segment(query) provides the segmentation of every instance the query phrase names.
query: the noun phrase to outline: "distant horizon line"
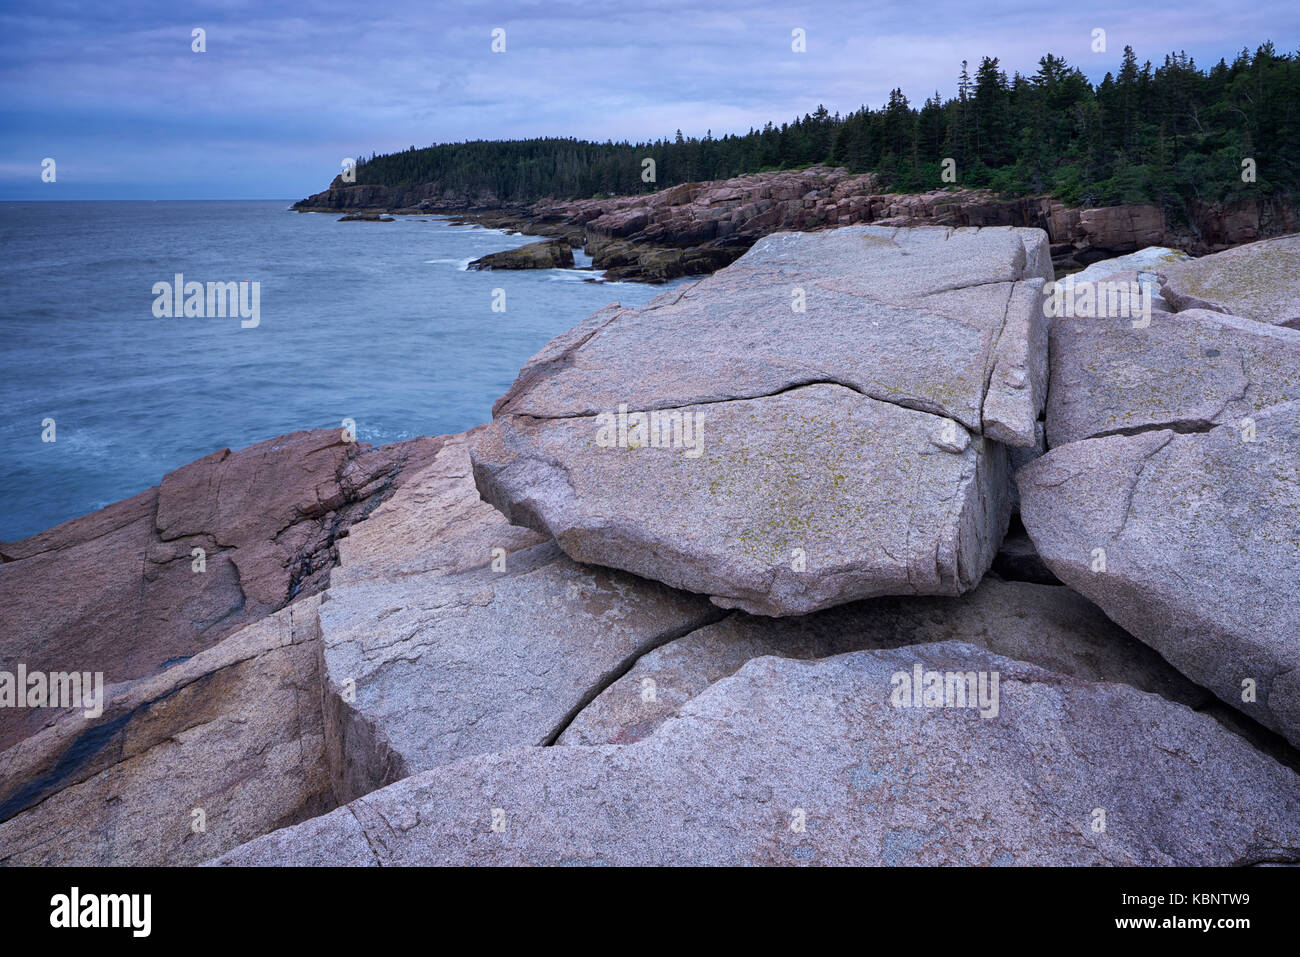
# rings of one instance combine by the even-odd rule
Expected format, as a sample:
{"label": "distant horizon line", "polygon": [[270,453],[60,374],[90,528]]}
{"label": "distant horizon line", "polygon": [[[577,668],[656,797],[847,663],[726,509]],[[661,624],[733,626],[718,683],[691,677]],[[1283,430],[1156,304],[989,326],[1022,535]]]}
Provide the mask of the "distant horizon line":
{"label": "distant horizon line", "polygon": [[224,198],[175,198],[135,199],[92,198],[72,199],[44,199],[32,198],[10,199],[0,198],[0,203],[37,203],[60,202],[218,202],[285,202],[294,203],[299,201],[288,198],[267,198],[228,197]]}

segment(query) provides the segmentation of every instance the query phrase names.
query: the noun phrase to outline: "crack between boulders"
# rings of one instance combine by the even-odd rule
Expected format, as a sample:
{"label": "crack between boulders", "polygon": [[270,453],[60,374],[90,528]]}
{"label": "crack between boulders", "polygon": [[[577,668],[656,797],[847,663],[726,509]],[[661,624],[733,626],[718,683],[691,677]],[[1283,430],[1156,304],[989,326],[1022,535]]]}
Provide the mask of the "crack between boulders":
{"label": "crack between boulders", "polygon": [[1005,332],[1011,304],[1014,298],[1016,283],[1012,281],[1003,310],[1003,315],[996,334],[990,341],[989,351],[985,362],[984,378],[979,411],[980,429],[981,435],[987,431],[984,416],[984,408],[990,394],[992,379],[997,366],[998,349]]}
{"label": "crack between boulders", "polygon": [[[800,389],[821,385],[841,387],[872,400],[907,410],[951,419],[966,428],[970,428],[957,416],[930,403],[875,394],[859,386],[830,377],[795,381],[774,390],[751,395],[728,396],[724,398],[704,399],[670,405],[649,405],[629,412],[671,411],[732,402],[753,401],[782,395]],[[521,419],[540,421],[562,421],[592,418],[605,413],[593,411],[543,415],[505,410],[505,414]]]}
{"label": "crack between boulders", "polygon": [[731,611],[718,608],[709,612],[696,621],[655,635],[635,649],[612,669],[604,674],[583,696],[579,701],[542,740],[539,746],[552,747],[578,716],[583,711],[608,688],[625,675],[646,655],[662,646],[685,637],[696,631],[721,621],[729,615]]}
{"label": "crack between boulders", "polygon": [[1181,419],[1165,422],[1110,429],[1094,433],[1075,441],[1082,441],[1112,437],[1131,437],[1158,431],[1170,431],[1177,434],[1205,434],[1221,425],[1202,419]]}

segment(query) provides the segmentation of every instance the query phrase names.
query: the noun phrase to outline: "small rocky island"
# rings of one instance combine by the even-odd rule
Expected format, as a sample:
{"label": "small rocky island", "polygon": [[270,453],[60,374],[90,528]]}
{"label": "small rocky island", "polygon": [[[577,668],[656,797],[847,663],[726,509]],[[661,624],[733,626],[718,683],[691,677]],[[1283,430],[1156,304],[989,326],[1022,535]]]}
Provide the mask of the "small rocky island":
{"label": "small rocky island", "polygon": [[376,211],[362,211],[358,212],[349,213],[339,218],[338,222],[391,222],[395,221],[394,217],[382,215]]}
{"label": "small rocky island", "polygon": [[[1161,249],[1114,260],[1088,254],[1090,288],[1131,290],[1146,307],[1140,315],[1049,308],[1070,229],[1144,247],[1164,232],[1083,215],[1065,234],[1027,225],[843,225],[854,198],[816,231],[779,231],[793,198],[738,215],[731,202],[699,249],[726,249],[733,262],[640,308],[610,305],[558,336],[527,363],[484,425],[376,449],[334,429],[294,433],[238,452],[220,450],[166,476],[157,489],[0,549],[0,660],[66,668],[94,653],[107,665],[103,714],[0,709],[0,864],[619,864],[1241,865],[1300,863],[1300,236],[1276,238],[1197,258]],[[708,245],[727,224],[769,217],[746,249]],[[655,229],[633,213],[607,243]]]}

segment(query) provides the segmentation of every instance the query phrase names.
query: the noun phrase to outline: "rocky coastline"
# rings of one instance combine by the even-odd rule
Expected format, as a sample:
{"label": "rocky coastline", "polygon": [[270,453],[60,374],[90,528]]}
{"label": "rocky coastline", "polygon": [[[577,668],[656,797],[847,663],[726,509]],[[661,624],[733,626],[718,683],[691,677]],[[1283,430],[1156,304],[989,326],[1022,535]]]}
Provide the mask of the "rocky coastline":
{"label": "rocky coastline", "polygon": [[502,204],[490,195],[445,192],[433,183],[403,188],[335,182],[327,189],[293,205],[301,212],[374,212],[449,215],[456,221],[568,241],[575,248],[584,248],[606,279],[655,282],[710,273],[733,262],[761,237],[775,231],[809,231],[864,224],[888,226],[1010,226],[1042,229],[1046,233],[1056,271],[1063,273],[1151,246],[1172,246],[1197,257],[1300,229],[1300,210],[1280,199],[1197,204],[1184,224],[1171,222],[1159,206],[1146,204],[1073,209],[1049,197],[1002,199],[987,190],[950,187],[917,194],[884,192],[874,174],[851,174],[842,168],[816,167],[804,170],[753,174],[722,180],[683,184],[643,195],[577,200],[544,200],[531,204]]}
{"label": "rocky coastline", "polygon": [[[1133,292],[1149,308],[1124,314],[1057,308],[1053,241],[1040,227],[832,225],[760,236],[734,262],[634,309],[610,304],[549,343],[521,371],[484,426],[372,449],[339,430],[310,430],[211,455],[169,473],[155,489],[19,542],[0,543],[0,672],[103,671],[102,711],[0,707],[0,864],[283,865],[533,864],[1300,865],[1300,235],[1270,239],[1195,259],[1158,248],[1092,264],[1085,282]],[[600,227],[637,237],[655,226],[624,209]],[[1149,239],[1139,218],[1126,235]]]}

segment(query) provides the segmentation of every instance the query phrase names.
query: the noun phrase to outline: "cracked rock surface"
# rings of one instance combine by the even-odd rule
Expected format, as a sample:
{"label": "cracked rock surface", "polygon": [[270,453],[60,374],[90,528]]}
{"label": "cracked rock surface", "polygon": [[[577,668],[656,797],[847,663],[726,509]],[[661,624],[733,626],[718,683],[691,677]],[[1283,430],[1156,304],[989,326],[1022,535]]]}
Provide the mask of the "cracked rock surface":
{"label": "cracked rock surface", "polygon": [[[471,478],[466,438],[450,435],[429,467],[350,536],[343,553],[341,573],[321,608],[324,662],[333,697],[350,687],[344,735],[367,735],[385,741],[406,774],[445,764],[463,756],[515,746],[549,744],[575,713],[649,649],[722,616],[703,596],[686,594],[623,572],[576,563],[534,533],[509,526],[498,512],[479,500]],[[396,552],[390,563],[366,565],[365,556],[387,553],[390,543]],[[402,541],[423,543],[420,549],[402,555]],[[428,529],[441,524],[445,533],[429,538]],[[419,538],[407,538],[406,528],[422,530]]]}
{"label": "cracked rock surface", "polygon": [[[408,778],[316,819],[262,837],[219,858],[219,864],[614,864],[1235,864],[1300,860],[1300,799],[1296,775],[1200,713],[1124,685],[1091,683],[986,652],[964,642],[854,652],[812,662],[761,656],[704,690],[644,740],[628,745],[512,749],[473,757]],[[971,708],[896,707],[890,702],[896,674],[924,670],[997,673],[1000,711],[992,719]],[[1105,813],[1105,829],[1093,828],[1098,808]]]}
{"label": "cracked rock surface", "polygon": [[1258,411],[1249,433],[1231,424],[1188,435],[1166,430],[1082,440],[1057,447],[1018,472],[1022,519],[1043,560],[1062,581],[1100,606],[1112,620],[1155,649],[1178,670],[1254,719],[1300,745],[1300,467],[1300,402],[1289,402]]}
{"label": "cracked rock surface", "polygon": [[[639,310],[609,307],[547,345],[524,369],[473,448],[478,489],[511,520],[554,537],[568,555],[709,595],[720,605],[770,615],[800,614],[880,594],[958,594],[973,586],[990,564],[1010,513],[1005,446],[1033,447],[1045,394],[1047,334],[1040,293],[1052,274],[1044,234],[1037,230],[855,227],[815,234],[776,234],[765,238],[735,264],[684,291],[668,291]],[[620,426],[612,439],[599,433],[605,416],[628,412],[671,411],[681,422],[658,416],[641,432]]]}
{"label": "cracked rock surface", "polygon": [[1047,404],[1046,437],[1050,448],[1091,437],[1162,428],[1197,432],[1219,424],[1235,425],[1270,405],[1300,399],[1300,331],[1201,309],[1172,313],[1153,313],[1149,326],[1135,327],[1133,318],[1055,318],[1052,329],[1050,354],[1051,388]]}
{"label": "cracked rock surface", "polygon": [[[994,431],[1008,445],[1033,445],[1032,425],[1046,377],[1046,328],[1038,296],[1053,276],[1044,232],[1032,229],[859,226],[818,233],[779,233],[763,238],[736,263],[683,290],[670,290],[639,309],[608,307],[554,341],[529,362],[494,412],[550,419],[610,412],[623,402],[635,411],[769,395],[810,382],[834,382],[879,400],[952,418],[973,432]],[[984,409],[990,395],[1002,405],[999,416]]]}
{"label": "cracked rock surface", "polygon": [[703,453],[693,458],[674,448],[601,448],[595,443],[589,419],[513,420],[499,432],[490,431],[476,444],[476,478],[511,521],[547,531],[577,561],[624,568],[674,587],[711,596],[716,605],[770,615],[802,614],[851,600],[885,594],[958,594],[974,586],[991,562],[1009,518],[1006,450],[946,419],[873,400],[839,386],[817,384],[764,398],[690,407],[681,411],[705,417]]}
{"label": "cracked rock surface", "polygon": [[564,745],[628,744],[645,737],[708,686],[736,672],[749,660],[767,655],[812,660],[849,652],[959,640],[1064,674],[1095,681],[1120,682],[1197,709],[1213,697],[1186,679],[1146,646],[1124,633],[1090,602],[1065,587],[1002,581],[989,577],[971,592],[958,598],[928,597],[891,597],[849,604],[807,616],[780,619],[736,613],[646,653],[628,672],[579,713],[556,743]]}

